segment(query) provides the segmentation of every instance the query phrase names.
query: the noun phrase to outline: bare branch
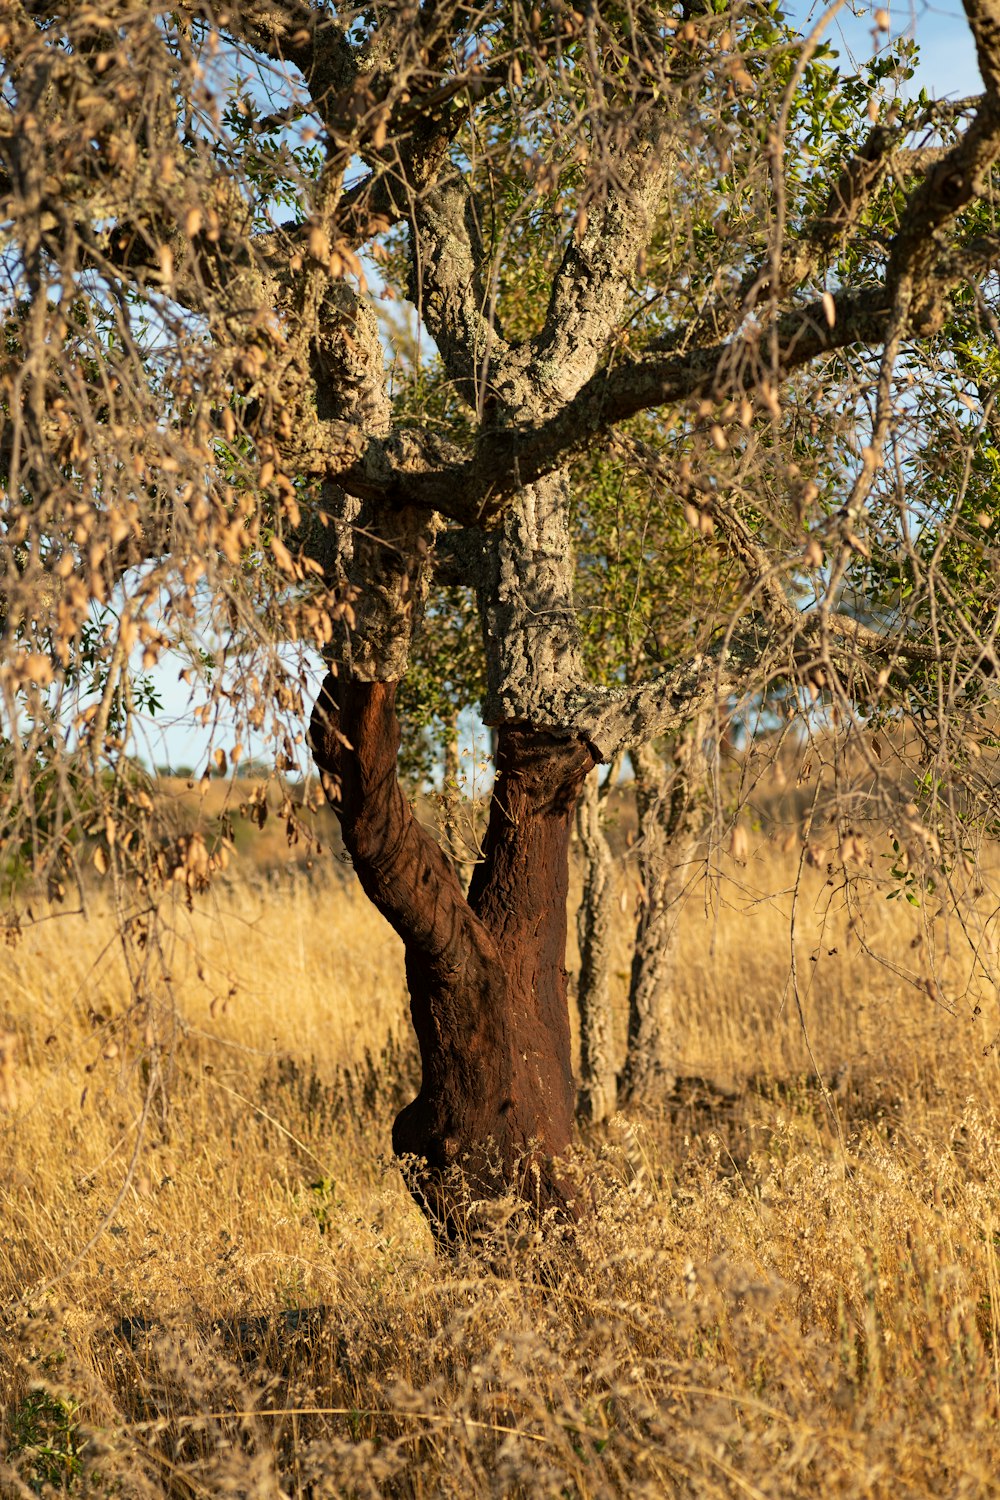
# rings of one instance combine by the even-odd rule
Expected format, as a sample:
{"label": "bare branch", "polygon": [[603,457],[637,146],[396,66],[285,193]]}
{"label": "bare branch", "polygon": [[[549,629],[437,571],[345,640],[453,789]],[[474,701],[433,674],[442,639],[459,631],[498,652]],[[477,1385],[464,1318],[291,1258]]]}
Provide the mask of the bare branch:
{"label": "bare branch", "polygon": [[531,378],[560,405],[573,398],[596,370],[621,322],[640,261],[648,245],[671,165],[666,152],[663,128],[646,131],[624,148],[612,154],[607,167],[612,179],[600,204],[588,213],[586,227],[570,241],[553,285],[544,327],[529,346]]}
{"label": "bare branch", "polygon": [[490,381],[491,366],[506,364],[509,348],[491,312],[484,274],[488,259],[483,242],[483,227],[478,221],[476,205],[465,181],[457,175],[424,195],[416,210],[411,247],[411,296],[439,348],[450,377],[471,406],[481,410]]}

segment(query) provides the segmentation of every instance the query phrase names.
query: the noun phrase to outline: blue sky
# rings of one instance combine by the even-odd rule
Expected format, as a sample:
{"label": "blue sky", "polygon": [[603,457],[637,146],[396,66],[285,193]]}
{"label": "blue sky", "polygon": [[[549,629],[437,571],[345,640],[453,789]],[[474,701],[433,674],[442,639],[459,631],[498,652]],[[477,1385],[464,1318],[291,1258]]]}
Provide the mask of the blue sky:
{"label": "blue sky", "polygon": [[[890,34],[895,37],[901,34],[917,39],[921,52],[919,72],[909,87],[915,91],[924,86],[933,96],[964,96],[982,89],[971,34],[959,4],[925,4],[912,0],[908,4],[886,7],[890,16]],[[189,689],[177,680],[178,662],[169,659],[156,671],[156,681],[164,706],[163,713],[146,725],[146,742],[136,747],[148,762],[190,765],[201,771],[209,754],[208,735],[190,720]],[[875,46],[885,45],[886,33],[875,28],[873,17],[880,4],[845,4],[829,22],[826,34],[843,58],[845,70],[870,58]],[[787,11],[807,33],[828,8],[824,5],[790,4]],[[266,746],[247,746],[244,754],[265,753]],[[226,745],[227,737],[223,729],[220,739]]]}
{"label": "blue sky", "polygon": [[[933,96],[961,96],[980,91],[982,86],[976,62],[974,43],[962,8],[958,3],[926,4],[912,3],[884,6],[890,16],[890,32],[893,37],[904,35],[916,40],[921,50],[920,71],[910,88],[925,87]],[[881,4],[852,5],[848,2],[829,23],[827,36],[846,61],[852,58],[859,63],[871,57],[875,40],[873,17]],[[803,30],[808,31],[828,8],[823,5],[792,4],[788,8],[789,15],[797,20]],[[880,32],[877,43],[884,44],[885,34]]]}

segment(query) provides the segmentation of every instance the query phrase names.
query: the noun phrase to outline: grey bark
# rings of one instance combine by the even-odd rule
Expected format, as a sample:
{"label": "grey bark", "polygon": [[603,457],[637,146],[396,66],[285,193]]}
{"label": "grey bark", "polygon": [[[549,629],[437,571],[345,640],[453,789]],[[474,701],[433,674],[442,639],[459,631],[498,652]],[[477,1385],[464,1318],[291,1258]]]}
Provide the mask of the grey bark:
{"label": "grey bark", "polygon": [[576,731],[574,706],[584,675],[573,589],[573,552],[569,526],[567,474],[560,472],[524,489],[503,516],[501,524],[484,535],[476,580],[484,638],[487,684],[483,715],[485,723],[522,722],[569,735]]}
{"label": "grey bark", "polygon": [[[573,398],[548,416],[533,410],[518,410],[519,421],[488,422],[479,432],[473,454],[433,433],[399,429],[385,439],[373,438],[362,425],[341,421],[303,427],[293,451],[300,472],[335,478],[357,496],[379,495],[436,510],[466,525],[494,520],[523,487],[551,473],[599,440],[611,427],[642,411],[698,398],[720,403],[756,388],[763,372],[759,362],[759,339],[728,339],[690,352],[655,351],[592,375]],[[834,298],[835,324],[828,325],[826,304],[818,301],[777,320],[776,360],[786,373],[838,350],[860,344],[880,344],[889,329],[890,305],[881,287],[859,295],[844,292]],[[516,361],[505,367],[497,354],[498,334],[490,340],[489,388],[505,398],[529,387],[526,381],[513,379]],[[482,378],[482,356],[470,356],[462,377],[463,385]],[[945,266],[940,266],[940,280],[947,280]]]}
{"label": "grey bark", "polygon": [[591,775],[584,785],[577,808],[577,830],[583,862],[583,889],[577,919],[580,965],[577,994],[580,1028],[580,1081],[577,1110],[579,1118],[596,1123],[608,1118],[617,1108],[617,1067],[615,1062],[610,977],[611,945],[614,887],[614,859],[604,831],[602,801],[596,775]]}
{"label": "grey bark", "polygon": [[[354,678],[360,681],[397,681],[405,675],[413,632],[419,622],[427,591],[434,540],[442,525],[438,514],[373,497],[362,501],[333,484],[324,486],[324,524],[310,517],[310,535],[303,539],[308,551],[320,562],[328,588],[349,604],[335,654]],[[384,354],[375,313],[346,282],[337,282],[326,288],[309,356],[319,415],[324,422],[344,420],[359,424],[379,439],[390,430],[392,409],[385,377]]]}
{"label": "grey bark", "polygon": [[427,591],[434,538],[440,523],[436,516],[407,507],[396,510],[373,504],[362,507],[355,529],[348,578],[353,594],[354,627],[349,631],[345,650],[351,675],[358,681],[398,681],[405,675],[413,632],[420,620]]}
{"label": "grey bark", "polygon": [[465,862],[459,813],[461,794],[459,783],[460,770],[458,712],[453,710],[446,726],[443,752],[442,801],[442,822],[446,851],[460,873]]}
{"label": "grey bark", "polygon": [[669,765],[648,745],[633,750],[639,832],[636,847],[642,889],[630,977],[627,1051],[619,1088],[622,1103],[648,1102],[674,1085],[677,1063],[673,994],[680,917],[684,895],[694,872],[705,813],[699,797],[705,778],[703,747],[705,721],[701,717],[679,738]]}

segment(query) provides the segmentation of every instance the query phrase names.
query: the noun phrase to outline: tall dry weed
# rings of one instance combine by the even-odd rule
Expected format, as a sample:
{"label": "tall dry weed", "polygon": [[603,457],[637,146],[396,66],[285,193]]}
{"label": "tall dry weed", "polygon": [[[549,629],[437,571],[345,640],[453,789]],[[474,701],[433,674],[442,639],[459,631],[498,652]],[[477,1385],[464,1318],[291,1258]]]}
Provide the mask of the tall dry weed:
{"label": "tall dry weed", "polygon": [[[582,1144],[578,1163],[594,1212],[572,1239],[536,1234],[513,1209],[479,1248],[440,1259],[388,1153],[391,1115],[414,1081],[398,945],[360,899],[335,880],[231,886],[175,915],[166,952],[178,1011],[152,1048],[132,1025],[106,918],[44,923],[2,956],[3,1027],[18,1038],[16,1098],[0,1118],[0,1271],[5,1321],[0,1354],[0,1493],[142,1496],[700,1496],[968,1497],[992,1495],[1000,1465],[1000,1161],[995,1014],[975,1007],[962,952],[944,917],[870,901],[861,929],[820,870],[807,874],[797,913],[798,1004],[790,988],[789,872],[778,858],[734,872],[742,884],[708,884],[686,910],[675,1008],[685,1078],[645,1117],[620,1118]],[[935,944],[938,1003],[920,985],[929,943]]]}

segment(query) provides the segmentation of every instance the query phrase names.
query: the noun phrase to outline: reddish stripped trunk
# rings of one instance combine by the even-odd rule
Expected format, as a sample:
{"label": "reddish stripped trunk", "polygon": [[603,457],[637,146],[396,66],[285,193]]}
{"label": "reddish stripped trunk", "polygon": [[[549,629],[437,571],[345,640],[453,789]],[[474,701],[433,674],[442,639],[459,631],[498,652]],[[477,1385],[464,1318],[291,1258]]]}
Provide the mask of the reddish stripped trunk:
{"label": "reddish stripped trunk", "polygon": [[442,848],[417,822],[396,778],[398,738],[394,683],[342,681],[329,676],[313,717],[312,745],[360,881],[367,894],[404,940],[411,1012],[422,1059],[422,1086],[415,1100],[400,1112],[393,1129],[393,1149],[417,1163],[410,1182],[437,1233],[451,1239],[464,1233],[467,1198],[494,1197],[510,1187],[540,1209],[573,1213],[572,1194],[553,1163],[571,1141],[575,1096],[571,1066],[565,966],[570,821],[582,781],[594,762],[583,743],[513,726],[500,729],[495,786],[482,863],[477,866],[467,899]]}

